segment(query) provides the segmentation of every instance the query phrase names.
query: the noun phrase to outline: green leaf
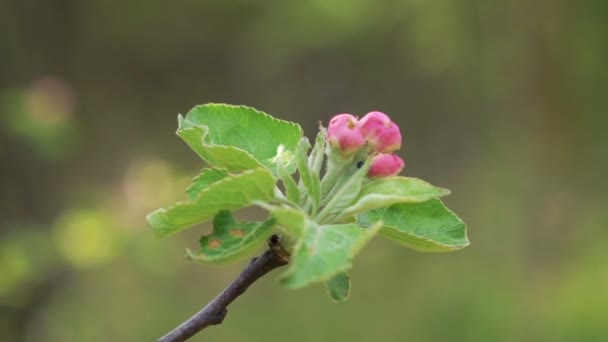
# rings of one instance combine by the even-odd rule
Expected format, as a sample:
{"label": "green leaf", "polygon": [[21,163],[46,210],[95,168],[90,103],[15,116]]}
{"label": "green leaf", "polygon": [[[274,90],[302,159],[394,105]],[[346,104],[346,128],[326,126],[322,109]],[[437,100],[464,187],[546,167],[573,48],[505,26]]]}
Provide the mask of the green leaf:
{"label": "green leaf", "polygon": [[322,199],[321,206],[325,205],[333,196],[332,195],[353,175],[360,169],[360,162],[364,162],[369,159],[369,153],[367,148],[363,148],[358,152],[354,154],[346,156],[342,155],[339,151],[328,146],[326,149],[326,167],[321,186],[321,195]]}
{"label": "green leaf", "polygon": [[320,180],[318,174],[311,171],[308,165],[307,152],[310,147],[308,140],[305,136],[298,145],[295,156],[300,176],[300,179],[310,198],[312,206],[312,212],[315,212],[318,207],[320,199]]}
{"label": "green leaf", "polygon": [[181,115],[178,117],[179,127],[177,134],[204,160],[209,164],[221,168],[225,168],[233,172],[237,172],[262,167],[263,165],[259,162],[248,152],[239,148],[231,146],[215,145],[208,142],[208,128],[205,126],[198,126],[186,121]]}
{"label": "green leaf", "polygon": [[[269,167],[272,163],[272,159],[276,156],[280,146],[289,151],[295,151],[297,145],[303,134],[299,125],[292,122],[277,119],[265,113],[250,107],[221,104],[207,104],[194,107],[179,126],[185,128],[194,126],[207,127],[208,133],[205,137],[205,143],[209,145],[233,147],[246,152],[264,166]],[[203,153],[196,151],[204,157]]]}
{"label": "green leaf", "polygon": [[301,197],[300,196],[300,192],[298,188],[297,184],[285,168],[279,165],[278,170],[279,177],[284,185],[286,192],[287,199],[291,201],[296,204],[300,202]]}
{"label": "green leaf", "polygon": [[364,185],[356,199],[340,214],[340,218],[347,217],[362,212],[378,208],[389,206],[396,203],[414,203],[427,201],[433,198],[444,196],[450,194],[449,190],[436,187],[426,182],[416,178],[404,177],[390,177],[376,180]]}
{"label": "green leaf", "polygon": [[340,272],[327,281],[325,283],[327,289],[329,294],[333,301],[337,302],[346,301],[350,293],[350,279],[348,273],[344,272]]}
{"label": "green leaf", "polygon": [[197,198],[201,191],[209,187],[213,183],[228,176],[228,172],[224,169],[208,168],[201,171],[203,172],[193,179],[193,183],[187,188],[186,192],[188,200],[193,201]]}
{"label": "green leaf", "polygon": [[327,133],[324,127],[320,126],[320,130],[315,140],[315,144],[309,156],[308,161],[308,165],[312,172],[318,175],[320,173],[325,155],[326,137]]}
{"label": "green leaf", "polygon": [[[319,222],[323,223],[334,219],[343,212],[346,207],[357,197],[361,190],[363,181],[367,174],[372,160],[368,158],[362,166],[358,169],[356,163],[352,163],[345,171],[345,178],[349,180],[344,183],[337,182],[336,186],[340,187],[337,192],[333,193],[333,191],[328,194],[331,198],[331,199],[315,219]],[[352,172],[352,176],[347,176]]]}
{"label": "green leaf", "polygon": [[275,174],[278,174],[278,170],[283,169],[290,175],[294,173],[297,168],[295,154],[296,151],[292,151],[286,150],[282,144],[278,149],[276,155],[270,161],[270,170],[277,170]]}
{"label": "green leaf", "polygon": [[159,209],[146,216],[149,223],[158,235],[163,236],[170,235],[196,224],[201,223],[211,218],[220,210],[234,210],[251,205],[254,200],[265,201],[274,198],[275,179],[267,169],[260,168],[246,171],[239,174],[231,174],[222,179],[211,184],[200,192],[195,199],[183,202],[179,202],[165,209]]}
{"label": "green leaf", "polygon": [[210,235],[204,236],[200,239],[200,249],[197,253],[187,250],[188,257],[195,260],[213,263],[224,263],[233,261],[252,253],[263,244],[272,233],[275,225],[275,219],[271,219],[261,222],[254,222],[236,221],[230,211],[226,210],[221,210],[215,217],[213,223],[213,230]]}
{"label": "green leaf", "polygon": [[364,226],[372,226],[381,220],[383,224],[379,234],[415,250],[431,252],[441,252],[461,249],[469,245],[469,241],[467,237],[465,224],[437,198],[421,203],[402,203],[393,205],[389,207],[374,210],[357,215],[357,222]]}
{"label": "green leaf", "polygon": [[319,225],[313,221],[306,220],[302,235],[296,245],[292,254],[289,268],[284,274],[281,281],[283,285],[289,288],[299,288],[314,282],[327,281],[340,272],[348,270],[352,265],[351,260],[360,250],[376,233],[379,228],[380,224],[368,228],[364,228],[354,224]]}
{"label": "green leaf", "polygon": [[298,209],[279,206],[271,205],[267,203],[256,200],[255,204],[269,211],[276,220],[278,224],[287,230],[288,233],[295,238],[299,238],[302,236],[308,221],[308,215],[303,211]]}

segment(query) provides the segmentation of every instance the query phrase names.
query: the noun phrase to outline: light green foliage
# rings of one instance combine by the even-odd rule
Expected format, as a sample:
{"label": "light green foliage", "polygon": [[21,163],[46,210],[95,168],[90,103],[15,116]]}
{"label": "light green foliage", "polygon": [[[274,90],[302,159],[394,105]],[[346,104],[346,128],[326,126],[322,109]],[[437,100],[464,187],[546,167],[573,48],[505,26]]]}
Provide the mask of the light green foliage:
{"label": "light green foliage", "polygon": [[383,225],[378,234],[387,237],[399,243],[416,250],[430,252],[442,252],[460,249],[470,245],[466,233],[466,225],[438,199],[432,199],[421,203],[401,203],[357,215],[357,222],[364,226],[371,226],[382,220]]}
{"label": "light green foliage", "polygon": [[187,196],[188,200],[193,201],[198,197],[202,190],[206,189],[213,183],[228,176],[228,172],[224,169],[210,168],[203,170],[201,174],[194,178],[192,183],[186,191]]}
{"label": "light green foliage", "polygon": [[432,186],[431,184],[416,178],[404,177],[393,177],[389,178],[379,179],[366,184],[351,205],[342,212],[341,217],[347,217],[365,211],[389,206],[396,203],[410,203],[423,202],[433,198],[445,196],[449,194],[449,190]]}
{"label": "light green foliage", "polygon": [[268,170],[261,168],[245,171],[239,174],[233,174],[211,184],[206,188],[193,200],[177,203],[165,209],[160,209],[148,215],[147,220],[158,235],[163,236],[170,235],[198,223],[201,223],[211,218],[220,210],[233,210],[251,205],[254,200],[266,201],[272,199],[275,180]]}
{"label": "light green foliage", "polygon": [[340,272],[327,281],[325,283],[329,296],[336,302],[346,301],[350,293],[350,278],[347,272]]}
{"label": "light green foliage", "polygon": [[309,199],[310,199],[311,211],[315,212],[318,207],[320,199],[320,182],[319,175],[311,170],[308,164],[307,152],[310,148],[310,144],[307,138],[302,138],[298,145],[296,152],[296,165],[297,163],[301,184],[303,187],[300,192],[305,189]]}
{"label": "light green foliage", "polygon": [[231,212],[227,210],[221,210],[215,217],[213,221],[213,230],[211,234],[201,238],[200,243],[200,251],[197,252],[187,251],[190,258],[201,261],[215,263],[226,263],[237,259],[254,251],[271,235],[274,227],[275,219],[271,219],[261,222],[237,222]]}
{"label": "light green foliage", "polygon": [[[301,127],[294,123],[277,119],[267,114],[250,107],[221,104],[207,104],[195,107],[187,114],[185,119],[180,119],[180,130],[194,126],[207,127],[207,133],[204,137],[205,143],[212,146],[229,146],[245,151],[262,164],[269,167],[272,163],[272,159],[276,156],[279,146],[283,145],[285,150],[294,151],[302,135]],[[208,162],[214,163],[206,158],[204,150],[201,156]],[[216,155],[215,158],[222,159],[221,155]],[[178,129],[178,135],[182,135]]]}
{"label": "light green foliage", "polygon": [[300,191],[297,184],[286,169],[282,166],[278,166],[278,174],[285,188],[286,192],[287,199],[291,201],[296,204],[300,202],[301,196]]}
{"label": "light green foliage", "polygon": [[266,209],[270,211],[277,221],[278,224],[286,230],[289,234],[299,238],[303,235],[307,220],[308,220],[306,213],[301,210],[291,208],[270,206],[265,206]]}
{"label": "light green foliage", "polygon": [[341,214],[350,203],[357,197],[361,190],[362,184],[369,169],[371,160],[368,159],[360,169],[356,169],[356,164],[351,163],[351,169],[353,166],[356,170],[344,184],[340,184],[340,182],[336,185],[338,189],[336,193],[332,195],[332,197],[324,208],[315,219],[319,222],[327,222],[329,218],[330,220]]}
{"label": "light green foliage", "polygon": [[[377,233],[414,249],[433,252],[455,250],[468,245],[464,223],[437,199],[450,192],[415,178],[398,177],[370,180],[367,176],[371,161],[370,151],[366,148],[346,157],[326,146],[326,130],[321,126],[313,148],[297,124],[279,120],[250,107],[210,104],[193,108],[185,118],[180,116],[177,134],[210,166],[198,175],[186,191],[187,200],[153,212],[146,217],[158,235],[166,236],[213,218],[213,232],[201,238],[199,251],[188,251],[188,257],[202,262],[225,263],[246,256],[260,246],[276,230],[282,235],[281,245],[290,255],[289,265],[280,280],[287,288],[299,288],[315,282],[324,282],[330,297],[337,302],[346,300],[350,292],[350,279],[346,271],[352,267],[352,260],[361,248]],[[255,204],[271,213],[271,218],[262,222],[237,221],[231,211]],[[281,180],[282,190],[276,183]]]}
{"label": "light green foliage", "polygon": [[320,127],[320,130],[315,140],[315,144],[309,156],[309,162],[310,168],[313,173],[319,174],[321,170],[323,163],[326,144],[326,140],[327,134],[325,127]]}
{"label": "light green foliage", "polygon": [[289,268],[284,274],[281,280],[282,284],[289,288],[299,288],[315,282],[328,280],[341,271],[349,270],[352,266],[351,260],[357,253],[376,233],[381,225],[375,225],[369,228],[364,228],[355,224],[344,224],[320,225],[313,221],[306,220],[302,228],[302,234],[292,254]]}
{"label": "light green foliage", "polygon": [[231,171],[241,171],[261,167],[263,165],[255,159],[251,154],[244,150],[237,147],[211,144],[208,140],[208,128],[205,126],[193,126],[192,123],[180,116],[178,118],[180,127],[177,133],[199,156],[209,164],[216,167],[225,168]]}

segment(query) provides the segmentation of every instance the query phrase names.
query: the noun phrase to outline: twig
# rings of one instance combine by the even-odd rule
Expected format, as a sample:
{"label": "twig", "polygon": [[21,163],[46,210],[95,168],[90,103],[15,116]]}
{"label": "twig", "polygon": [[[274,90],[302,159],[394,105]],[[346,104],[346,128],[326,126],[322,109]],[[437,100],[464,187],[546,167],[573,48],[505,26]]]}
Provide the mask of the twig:
{"label": "twig", "polygon": [[261,277],[274,269],[287,264],[288,256],[282,249],[278,243],[278,237],[272,236],[269,242],[270,248],[259,257],[253,259],[234,281],[200,311],[194,315],[164,336],[157,340],[157,342],[180,342],[186,340],[208,326],[221,324],[227,314],[227,308],[235,299],[246,291],[248,287]]}

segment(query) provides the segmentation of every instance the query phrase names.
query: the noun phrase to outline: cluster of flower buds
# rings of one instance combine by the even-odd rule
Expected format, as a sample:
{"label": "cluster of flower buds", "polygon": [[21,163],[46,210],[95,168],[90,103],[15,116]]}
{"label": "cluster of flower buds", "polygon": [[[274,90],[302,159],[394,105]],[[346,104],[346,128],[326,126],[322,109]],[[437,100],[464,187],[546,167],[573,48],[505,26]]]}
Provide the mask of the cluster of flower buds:
{"label": "cluster of flower buds", "polygon": [[399,127],[385,114],[381,112],[375,111],[367,114],[360,120],[356,117],[350,114],[340,114],[333,117],[330,121],[328,128],[328,140],[331,146],[342,154],[348,156],[358,151],[367,143],[370,149],[369,150],[373,157],[368,176],[372,178],[378,178],[394,176],[398,174],[404,167],[404,161],[398,156],[391,153],[401,148],[402,139]]}

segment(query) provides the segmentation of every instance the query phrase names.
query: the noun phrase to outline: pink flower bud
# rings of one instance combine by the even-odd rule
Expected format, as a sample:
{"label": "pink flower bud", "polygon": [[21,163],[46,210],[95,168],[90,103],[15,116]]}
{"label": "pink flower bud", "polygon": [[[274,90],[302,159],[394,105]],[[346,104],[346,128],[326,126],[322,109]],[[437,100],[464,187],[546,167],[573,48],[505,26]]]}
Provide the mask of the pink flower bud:
{"label": "pink flower bud", "polygon": [[361,128],[361,133],[366,140],[369,141],[373,150],[380,153],[389,153],[394,151],[400,149],[401,145],[402,139],[399,127],[385,114],[381,112],[375,111],[367,114],[359,121],[359,125]]}
{"label": "pink flower bud", "polygon": [[394,176],[398,174],[404,168],[405,164],[403,160],[399,156],[392,154],[386,154],[382,153],[375,156],[372,160],[370,168],[368,172],[368,176],[372,178],[381,178]]}
{"label": "pink flower bud", "polygon": [[357,118],[350,114],[340,114],[333,117],[330,122],[328,128],[328,140],[331,145],[345,155],[351,154],[357,151],[364,145],[365,141],[360,131]]}

